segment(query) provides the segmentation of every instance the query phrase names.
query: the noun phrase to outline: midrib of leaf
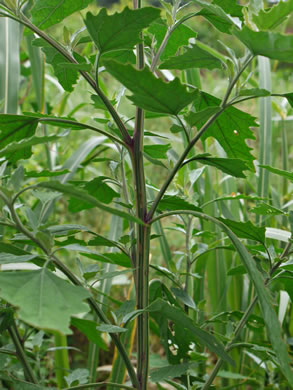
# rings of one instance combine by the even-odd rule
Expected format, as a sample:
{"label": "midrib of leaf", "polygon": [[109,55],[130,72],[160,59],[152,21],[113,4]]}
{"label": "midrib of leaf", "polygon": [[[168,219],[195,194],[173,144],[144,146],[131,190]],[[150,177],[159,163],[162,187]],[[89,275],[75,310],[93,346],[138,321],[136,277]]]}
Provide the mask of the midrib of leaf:
{"label": "midrib of leaf", "polygon": [[39,27],[43,24],[49,19],[50,19],[50,18],[59,7],[63,4],[65,0],[61,0],[56,6],[57,7],[53,8],[51,12],[49,12],[49,13],[45,19],[40,23],[38,27]]}
{"label": "midrib of leaf", "polygon": [[3,137],[0,140],[0,145],[1,143],[1,142],[6,140],[8,138],[16,133],[23,128],[30,124],[32,124],[37,121],[34,119],[31,121],[25,122],[25,124],[21,125],[18,127],[14,129],[14,130],[7,134]]}

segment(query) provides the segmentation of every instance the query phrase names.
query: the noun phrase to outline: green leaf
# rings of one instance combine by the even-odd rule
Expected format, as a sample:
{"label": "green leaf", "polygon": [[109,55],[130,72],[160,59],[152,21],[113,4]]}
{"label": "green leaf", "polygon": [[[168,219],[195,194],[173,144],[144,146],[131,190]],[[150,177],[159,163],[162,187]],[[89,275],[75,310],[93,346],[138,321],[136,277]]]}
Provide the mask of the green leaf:
{"label": "green leaf", "polygon": [[267,10],[260,10],[258,14],[252,14],[252,19],[254,23],[255,23],[259,30],[272,30],[284,21],[290,15],[293,10],[293,0],[287,0],[285,1],[281,0],[275,5]]}
{"label": "green leaf", "polygon": [[[208,129],[202,136],[203,141],[209,137],[215,138],[220,144],[230,158],[238,158],[246,161],[250,169],[254,171],[254,167],[252,162],[254,158],[250,153],[251,148],[246,143],[246,139],[256,139],[249,127],[254,127],[258,126],[254,117],[231,106],[226,108],[212,125]],[[198,112],[209,107],[220,106],[221,101],[217,98],[202,91],[195,99],[195,106]],[[201,121],[197,126],[202,126],[206,121]]]}
{"label": "green leaf", "polygon": [[104,65],[103,60],[111,59],[124,64],[131,64],[135,65],[136,63],[136,57],[133,51],[134,50],[128,50],[122,49],[124,50],[117,50],[105,53],[102,57],[99,62],[99,64]]}
{"label": "green leaf", "polygon": [[222,218],[217,219],[226,225],[240,238],[244,238],[257,241],[263,244],[265,241],[265,227],[258,227],[254,225],[249,221],[245,222],[240,222]]}
{"label": "green leaf", "polygon": [[85,201],[100,209],[110,213],[140,224],[144,224],[144,222],[133,216],[117,209],[109,207],[104,204],[100,202],[94,197],[89,194],[83,190],[77,189],[75,186],[67,184],[63,184],[53,181],[48,182],[43,182],[38,184],[38,186],[58,191],[58,192],[63,193],[80,200],[81,201]]}
{"label": "green leaf", "polygon": [[215,4],[211,4],[205,1],[201,0],[193,0],[194,3],[201,6],[202,10],[197,14],[203,16],[214,26],[220,31],[224,33],[230,34],[231,32],[231,27],[237,25],[237,20],[232,18],[230,15],[226,14],[222,8]]}
{"label": "green leaf", "polygon": [[0,114],[0,148],[3,149],[8,145],[13,142],[18,142],[24,139],[30,138],[34,135],[37,128],[38,122],[36,119],[30,116],[4,114]]}
{"label": "green leaf", "polygon": [[155,383],[182,376],[182,375],[186,373],[188,369],[194,365],[194,363],[181,363],[183,364],[165,366],[158,369],[151,370],[150,375],[150,380]]}
{"label": "green leaf", "polygon": [[292,182],[293,182],[293,173],[283,170],[278,169],[267,165],[258,165],[263,168],[264,168],[270,172],[278,175],[284,177]]}
{"label": "green leaf", "polygon": [[237,0],[213,0],[212,4],[214,4],[221,7],[225,12],[233,17],[237,17],[241,19],[243,19],[243,16],[242,11],[243,7],[237,3]]}
{"label": "green leaf", "polygon": [[285,93],[287,94],[283,94],[283,95],[288,101],[288,102],[293,109],[293,93]]}
{"label": "green leaf", "polygon": [[200,126],[208,120],[211,116],[215,114],[221,110],[221,108],[216,106],[215,107],[211,106],[197,112],[190,111],[188,115],[185,118],[187,122],[188,122],[190,126],[196,126],[196,127]]}
{"label": "green leaf", "polygon": [[283,211],[269,204],[262,202],[250,209],[250,211],[256,214],[261,215],[271,215],[269,216],[285,214]]}
{"label": "green leaf", "polygon": [[243,172],[244,171],[249,169],[246,162],[242,160],[238,159],[223,158],[211,157],[207,154],[202,155],[198,155],[184,162],[184,165],[192,161],[197,161],[201,163],[201,164],[213,166],[227,174],[235,177],[244,178],[246,177]]}
{"label": "green leaf", "polygon": [[[14,256],[19,258],[20,257],[25,258],[22,256],[33,256],[35,257],[31,259],[33,263],[38,265],[41,266],[44,264],[45,260],[39,256],[36,256],[20,248],[13,245],[8,244],[3,242],[0,242],[0,253],[4,253],[10,255],[11,257]],[[54,267],[51,268],[54,270]]]}
{"label": "green leaf", "polygon": [[[161,59],[163,60],[175,55],[180,47],[188,44],[190,38],[196,38],[197,33],[187,26],[181,23],[176,29],[172,31],[172,33],[162,54],[161,55]],[[154,35],[156,42],[155,46],[156,50],[158,50],[166,34],[168,27],[161,19],[152,24],[148,29],[148,33],[149,32]]]}
{"label": "green leaf", "polygon": [[165,195],[161,200],[158,205],[158,209],[162,211],[169,210],[187,210],[200,211],[200,208],[189,203],[183,199],[175,195]]}
{"label": "green leaf", "polygon": [[188,47],[182,55],[171,57],[161,64],[159,68],[162,69],[173,69],[184,70],[194,68],[204,68],[209,69],[222,68],[222,64],[220,60],[211,54],[207,51],[202,49],[196,45],[191,46],[193,47]]}
{"label": "green leaf", "polygon": [[67,384],[69,387],[73,387],[75,385],[80,385],[88,383],[89,377],[89,371],[88,369],[84,369],[78,368],[68,374],[69,375],[64,376],[65,381],[66,379]]}
{"label": "green leaf", "polygon": [[35,327],[45,329],[55,330],[65,334],[72,334],[69,328],[70,316],[87,311],[87,305],[81,301],[89,297],[89,293],[83,288],[71,285],[67,282],[61,279],[45,268],[36,271],[18,272],[4,272],[0,273],[0,283],[1,287],[0,292],[1,297],[11,304],[15,306],[19,307],[19,318],[24,321]]}
{"label": "green leaf", "polygon": [[160,316],[167,318],[175,323],[183,329],[186,329],[190,332],[197,338],[199,342],[207,347],[210,351],[215,353],[231,364],[234,364],[233,360],[230,357],[225,351],[221,343],[212,335],[198,327],[194,323],[184,312],[184,311],[174,306],[169,305],[167,302],[161,299],[156,299],[146,310],[149,312],[158,312]]}
{"label": "green leaf", "polygon": [[111,253],[95,254],[90,254],[85,252],[84,255],[85,256],[94,260],[117,265],[128,268],[131,268],[131,261],[129,256],[128,256],[124,253],[119,253],[115,252]]}
{"label": "green leaf", "polygon": [[113,61],[107,61],[105,64],[107,71],[118,80],[134,94],[131,96],[127,96],[134,104],[144,109],[154,112],[176,115],[186,106],[192,102],[196,93],[191,93],[187,92],[186,87],[181,84],[178,78],[175,78],[172,82],[167,83],[155,77],[150,70],[146,68],[140,71],[135,69],[130,65],[123,65]]}
{"label": "green leaf", "polygon": [[[90,195],[97,199],[99,201],[106,204],[110,204],[114,198],[120,197],[120,194],[112,189],[105,181],[105,177],[101,176],[90,181],[85,184],[82,189],[86,191]],[[87,209],[93,208],[95,206],[89,202],[79,200],[72,198],[69,202],[69,210],[72,212],[78,212]]]}
{"label": "green leaf", "polygon": [[63,63],[59,63],[58,66],[64,68],[71,70],[79,71],[83,71],[90,72],[92,68],[92,65],[88,63],[84,63],[78,64],[69,62],[65,62]]}
{"label": "green leaf", "polygon": [[86,335],[87,338],[94,343],[107,352],[108,348],[106,344],[101,336],[99,332],[96,331],[96,326],[97,326],[96,322],[88,320],[72,317],[71,320],[71,324],[75,327],[81,332]]}
{"label": "green leaf", "polygon": [[245,45],[246,45],[253,55],[259,55],[286,62],[293,62],[293,35],[284,35],[276,32],[266,31],[268,32],[260,31],[254,31],[250,29],[245,25],[241,30],[233,29],[233,34]]}
{"label": "green leaf", "polygon": [[55,24],[59,23],[68,16],[87,7],[93,0],[74,0],[74,3],[70,0],[49,0],[51,1],[43,0],[36,0],[31,12],[32,14],[32,20],[35,25],[42,29],[45,29]]}
{"label": "green leaf", "polygon": [[140,36],[140,32],[160,16],[160,10],[152,7],[145,7],[141,9],[131,10],[127,7],[120,13],[116,13],[108,16],[105,8],[101,9],[98,15],[94,16],[92,13],[88,12],[86,16],[85,23],[89,33],[99,50],[100,54],[114,50],[129,49],[133,49],[134,45],[141,41]]}
{"label": "green leaf", "polygon": [[102,332],[111,333],[120,333],[127,332],[128,330],[128,329],[113,325],[109,324],[102,324],[95,328],[98,330]]}
{"label": "green leaf", "polygon": [[26,177],[36,178],[39,177],[54,177],[63,175],[69,173],[69,171],[67,170],[62,170],[52,171],[44,170],[40,172],[30,171],[26,171],[25,174]]}
{"label": "green leaf", "polygon": [[16,255],[9,253],[0,253],[0,264],[18,263],[30,261],[38,256],[34,254],[30,255]]}
{"label": "green leaf", "polygon": [[97,234],[95,234],[95,237],[91,240],[88,243],[89,246],[98,246],[115,247],[121,247],[116,242],[102,236]]}
{"label": "green leaf", "polygon": [[34,40],[33,43],[36,46],[41,47],[46,56],[46,62],[52,65],[54,70],[55,75],[62,86],[67,92],[73,92],[73,86],[77,81],[79,77],[79,71],[62,66],[63,62],[69,63],[62,54],[53,47],[48,43],[39,37],[38,39]]}
{"label": "green leaf", "polygon": [[194,301],[184,290],[177,288],[172,287],[171,290],[176,297],[177,298],[187,306],[193,308],[191,309],[196,309],[196,306]]}
{"label": "green leaf", "polygon": [[19,159],[29,159],[33,154],[32,150],[32,146],[37,145],[48,143],[55,141],[62,137],[56,136],[47,136],[43,137],[32,137],[26,141],[26,139],[19,142],[10,143],[7,147],[0,151],[0,157],[4,157],[12,163],[16,163]]}
{"label": "green leaf", "polygon": [[144,152],[150,156],[151,158],[158,159],[167,159],[167,154],[166,154],[171,147],[170,143],[165,145],[161,144],[157,144],[155,145],[145,145],[144,148]]}
{"label": "green leaf", "polygon": [[266,90],[267,89],[256,88],[252,88],[250,89],[241,89],[238,96],[251,96],[262,97],[269,96],[271,95],[270,91]]}

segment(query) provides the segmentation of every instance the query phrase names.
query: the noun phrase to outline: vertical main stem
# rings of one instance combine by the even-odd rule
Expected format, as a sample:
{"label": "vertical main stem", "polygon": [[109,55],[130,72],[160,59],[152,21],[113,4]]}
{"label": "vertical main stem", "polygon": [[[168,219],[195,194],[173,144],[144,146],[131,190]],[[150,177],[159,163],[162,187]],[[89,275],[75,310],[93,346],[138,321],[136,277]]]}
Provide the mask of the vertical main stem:
{"label": "vertical main stem", "polygon": [[[136,216],[142,220],[145,220],[147,212],[147,203],[145,179],[143,155],[144,123],[144,112],[141,108],[137,107],[136,111],[133,141],[132,161],[134,174],[135,193],[136,201]],[[136,262],[137,273],[136,284],[137,309],[144,310],[148,305],[149,264],[149,257],[150,227],[137,225]],[[137,324],[137,377],[139,390],[147,390],[148,372],[149,350],[149,334],[148,313],[144,312],[138,317]],[[137,69],[144,69],[144,48],[143,43],[137,44]],[[134,9],[142,8],[142,0],[133,0]]]}

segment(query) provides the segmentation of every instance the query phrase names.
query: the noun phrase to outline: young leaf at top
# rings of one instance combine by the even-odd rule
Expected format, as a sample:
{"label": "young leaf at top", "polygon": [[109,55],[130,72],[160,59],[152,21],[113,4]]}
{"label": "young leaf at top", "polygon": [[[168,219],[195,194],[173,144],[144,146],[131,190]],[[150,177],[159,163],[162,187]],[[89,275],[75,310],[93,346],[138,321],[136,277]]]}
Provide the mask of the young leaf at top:
{"label": "young leaf at top", "polygon": [[[181,23],[172,33],[161,55],[161,60],[164,60],[171,56],[175,55],[180,47],[188,44],[190,38],[196,38],[197,33],[187,26]],[[159,19],[152,24],[148,29],[148,32],[154,36],[156,41],[155,46],[156,50],[158,50],[166,34],[168,27],[162,19]]]}
{"label": "young leaf at top", "polygon": [[202,49],[196,45],[191,46],[193,47],[188,47],[182,55],[171,57],[161,64],[159,68],[162,69],[175,69],[182,70],[194,68],[203,68],[210,69],[221,68],[222,64],[220,60],[205,50]]}
{"label": "young leaf at top", "polygon": [[87,311],[87,305],[81,301],[89,297],[89,293],[81,287],[73,286],[46,269],[45,267],[39,270],[23,272],[0,272],[0,296],[11,304],[19,308],[19,315],[20,319],[38,328],[54,330],[66,334],[72,333],[69,328],[70,316]]}
{"label": "young leaf at top", "polygon": [[276,4],[272,7],[267,10],[260,10],[258,14],[252,13],[252,21],[255,23],[259,30],[272,30],[284,21],[293,11],[293,0],[287,0],[285,1],[281,0]]}
{"label": "young leaf at top", "polygon": [[259,55],[286,62],[293,62],[293,35],[284,35],[276,32],[266,31],[254,31],[245,26],[241,30],[234,28],[232,33],[245,45],[246,45],[253,55]]}
{"label": "young leaf at top", "polygon": [[42,29],[45,29],[51,26],[60,22],[68,16],[87,7],[93,0],[61,0],[49,0],[51,1],[43,0],[36,0],[31,12],[32,12],[32,20],[35,25]]}
{"label": "young leaf at top", "polygon": [[[254,127],[258,126],[254,117],[234,107],[230,106],[225,109],[217,119],[202,136],[203,140],[209,137],[215,138],[220,144],[230,158],[235,158],[245,160],[250,169],[255,170],[252,162],[254,159],[250,152],[251,148],[246,143],[246,139],[256,139],[249,127]],[[212,106],[219,106],[221,102],[219,99],[205,92],[201,92],[195,99],[194,103],[198,112]],[[197,128],[204,125],[205,121],[203,120],[197,123]],[[186,119],[190,122],[189,118]],[[193,114],[191,113],[191,119]]]}
{"label": "young leaf at top", "polygon": [[107,71],[133,93],[133,95],[127,97],[136,105],[142,108],[153,112],[164,113],[173,115],[177,115],[182,109],[193,101],[197,92],[188,93],[186,87],[181,84],[178,78],[175,78],[172,82],[167,83],[157,78],[146,68],[140,71],[135,69],[130,65],[125,65],[112,61],[107,61],[105,64]]}
{"label": "young leaf at top", "polygon": [[201,6],[202,8],[198,14],[204,17],[213,25],[220,31],[231,35],[231,28],[237,24],[237,19],[234,19],[223,10],[222,8],[215,4],[211,4],[205,1],[201,0],[193,0],[194,3]]}
{"label": "young leaf at top", "polygon": [[124,49],[132,49],[134,45],[141,41],[140,32],[160,16],[160,9],[149,7],[145,7],[141,9],[131,10],[127,7],[120,13],[116,13],[112,15],[108,15],[106,10],[104,7],[95,17],[92,13],[88,12],[86,16],[85,23],[89,33],[98,48],[100,55],[106,52]]}
{"label": "young leaf at top", "polygon": [[254,225],[249,221],[245,222],[240,222],[222,218],[218,218],[218,220],[222,222],[228,226],[239,238],[244,238],[257,241],[263,244],[265,241],[265,227],[258,227]]}
{"label": "young leaf at top", "polygon": [[247,176],[242,172],[249,169],[246,162],[240,159],[221,158],[213,157],[208,154],[198,155],[184,162],[184,165],[192,161],[197,161],[201,163],[201,164],[213,166],[227,174],[235,177],[244,178]]}

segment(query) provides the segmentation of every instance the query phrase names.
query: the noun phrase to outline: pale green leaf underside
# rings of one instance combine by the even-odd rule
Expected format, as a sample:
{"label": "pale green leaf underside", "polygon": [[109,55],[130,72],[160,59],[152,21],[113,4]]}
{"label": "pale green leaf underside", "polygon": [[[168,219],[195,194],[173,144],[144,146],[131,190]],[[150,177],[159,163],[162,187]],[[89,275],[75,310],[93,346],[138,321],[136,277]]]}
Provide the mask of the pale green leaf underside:
{"label": "pale green leaf underside", "polygon": [[67,334],[71,333],[69,326],[71,316],[88,310],[86,304],[82,301],[89,297],[89,293],[83,288],[70,285],[69,283],[58,277],[48,270],[44,268],[36,271],[18,272],[4,272],[0,273],[0,293],[1,297],[14,306],[19,307],[19,315],[20,319],[38,328],[54,330]]}

